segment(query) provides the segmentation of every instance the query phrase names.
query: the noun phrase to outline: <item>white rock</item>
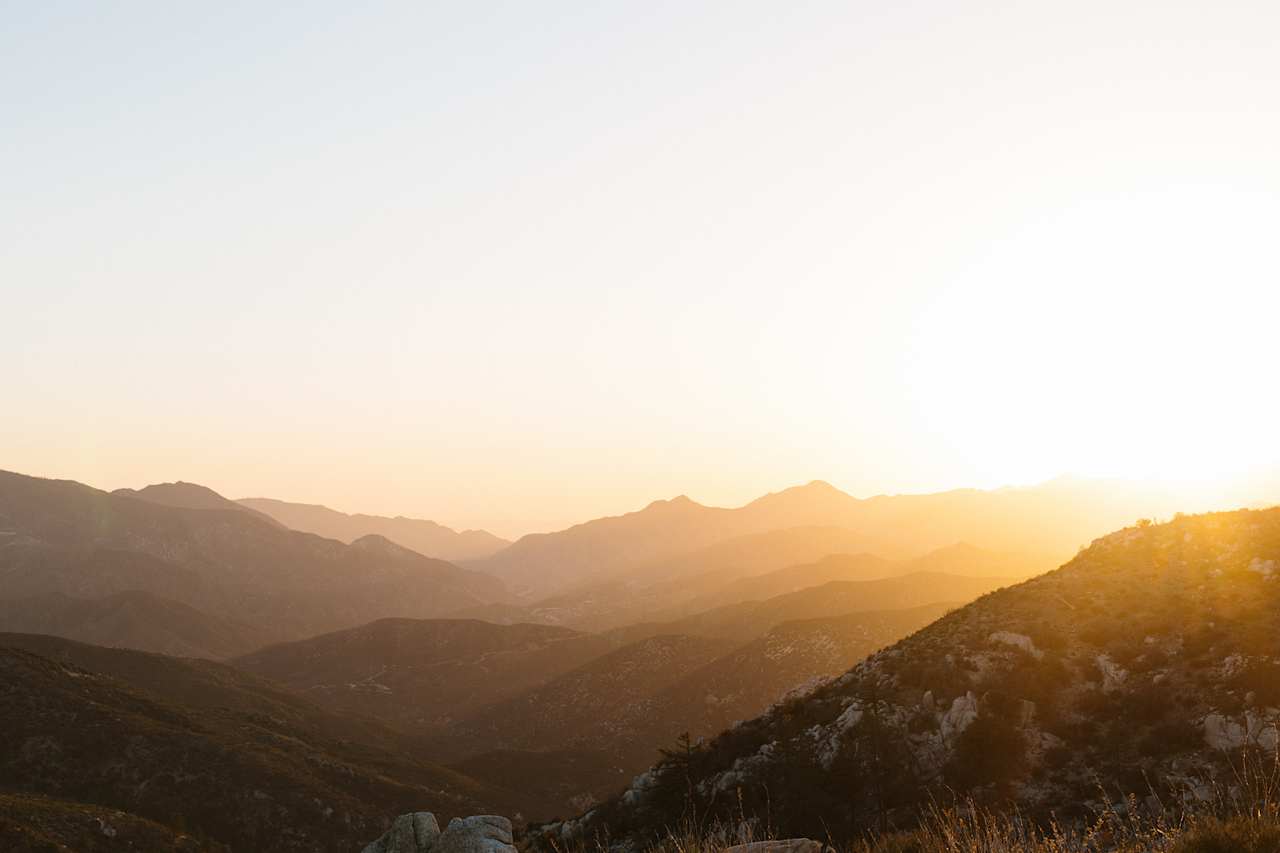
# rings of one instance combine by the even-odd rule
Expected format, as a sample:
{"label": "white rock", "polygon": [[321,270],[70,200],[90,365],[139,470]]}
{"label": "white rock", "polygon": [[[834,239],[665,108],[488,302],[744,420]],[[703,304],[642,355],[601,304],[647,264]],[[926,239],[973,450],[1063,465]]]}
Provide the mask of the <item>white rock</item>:
{"label": "white rock", "polygon": [[721,853],[821,853],[828,848],[820,842],[805,838],[794,838],[792,839],[761,841],[731,846],[724,849]]}
{"label": "white rock", "polygon": [[1030,637],[1026,635],[1007,631],[998,631],[989,635],[988,641],[1019,647],[1037,659],[1043,659],[1044,652],[1038,649]]}
{"label": "white rock", "polygon": [[940,730],[944,742],[948,744],[977,718],[978,712],[978,700],[970,690],[964,696],[955,698],[950,708],[942,717],[940,724]]}
{"label": "white rock", "polygon": [[1238,750],[1246,746],[1255,746],[1275,753],[1280,740],[1276,725],[1250,711],[1245,714],[1242,722],[1228,717],[1220,713],[1212,713],[1206,716],[1203,723],[1205,743],[1212,748],[1229,751]]}
{"label": "white rock", "polygon": [[399,816],[384,835],[364,848],[362,853],[428,853],[441,832],[435,817],[431,812],[418,812]]}
{"label": "white rock", "polygon": [[1103,679],[1102,687],[1103,693],[1109,693],[1122,686],[1126,681],[1128,673],[1125,669],[1111,659],[1106,653],[1098,655],[1095,660]]}
{"label": "white rock", "polygon": [[445,829],[435,840],[430,853],[514,853],[511,823],[506,817],[492,815],[478,815],[465,818],[454,818]]}
{"label": "white rock", "polygon": [[1274,577],[1276,569],[1276,562],[1274,559],[1264,560],[1255,556],[1248,566],[1248,570],[1259,574],[1269,580]]}

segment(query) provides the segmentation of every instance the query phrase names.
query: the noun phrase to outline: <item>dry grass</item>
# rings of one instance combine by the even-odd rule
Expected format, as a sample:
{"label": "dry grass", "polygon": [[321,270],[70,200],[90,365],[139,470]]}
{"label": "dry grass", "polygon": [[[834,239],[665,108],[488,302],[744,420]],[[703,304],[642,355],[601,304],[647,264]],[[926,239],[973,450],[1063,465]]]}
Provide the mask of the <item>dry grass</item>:
{"label": "dry grass", "polygon": [[[1185,805],[1170,806],[1154,795],[1141,802],[1134,797],[1102,807],[1091,820],[1070,825],[1034,822],[1015,812],[992,811],[970,804],[958,807],[932,806],[925,811],[916,827],[910,831],[873,836],[855,843],[828,843],[838,853],[1280,853],[1280,755],[1265,763],[1245,756],[1230,782],[1209,787],[1212,795]],[[748,819],[707,826],[687,818],[644,853],[720,853],[730,846],[775,837],[756,820]],[[602,853],[610,848],[609,839],[601,838],[565,849],[563,845],[550,844],[555,853]]]}

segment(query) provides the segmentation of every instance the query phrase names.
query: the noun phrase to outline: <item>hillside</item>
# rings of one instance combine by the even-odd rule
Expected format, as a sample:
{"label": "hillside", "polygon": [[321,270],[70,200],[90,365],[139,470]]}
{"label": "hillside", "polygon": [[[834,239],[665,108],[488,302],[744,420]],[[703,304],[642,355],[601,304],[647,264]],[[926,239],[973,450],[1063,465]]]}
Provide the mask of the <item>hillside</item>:
{"label": "hillside", "polygon": [[[641,640],[511,700],[490,706],[458,724],[456,731],[512,749],[538,749],[550,744],[607,756],[610,766],[634,775],[685,732],[696,738],[713,735],[737,720],[755,716],[789,692],[840,673],[865,656],[918,629],[946,611],[943,604],[909,610],[851,614],[843,617],[787,623],[742,646],[685,636],[660,636]],[[604,776],[609,786],[601,789],[589,773],[572,777],[583,794],[613,793],[619,786],[617,776]]]}
{"label": "hillside", "polygon": [[56,593],[81,598],[100,598],[136,589],[191,606],[209,616],[253,626],[279,639],[290,639],[355,625],[388,616],[429,617],[507,597],[500,580],[426,557],[377,536],[368,536],[348,544],[286,529],[242,509],[175,507],[125,495],[109,494],[76,482],[39,479],[0,471],[0,599],[19,599]]}
{"label": "hillside", "polygon": [[571,823],[550,828],[565,838],[606,830],[612,840],[641,843],[673,825],[691,808],[706,820],[738,813],[765,815],[778,833],[850,840],[869,829],[910,825],[928,801],[970,796],[980,804],[1013,802],[1024,815],[1072,817],[1098,800],[1100,782],[1110,797],[1159,795],[1173,802],[1209,795],[1212,780],[1232,780],[1229,760],[1247,746],[1274,754],[1280,702],[1275,614],[1280,608],[1280,508],[1182,517],[1163,525],[1138,525],[1099,539],[1060,570],[985,596],[861,663],[847,674],[636,778],[626,795]]}
{"label": "hillside", "polygon": [[623,641],[661,634],[685,634],[720,638],[743,642],[761,636],[777,626],[790,621],[840,616],[857,612],[898,610],[942,603],[964,603],[1009,583],[1006,578],[971,578],[931,572],[923,572],[904,576],[862,581],[833,581],[760,601],[748,601],[716,608],[665,622],[632,625],[609,632],[609,636]]}
{"label": "hillside", "polygon": [[841,616],[785,622],[769,630],[766,634],[695,670],[654,696],[646,708],[628,707],[620,717],[626,727],[652,730],[655,744],[668,745],[683,731],[695,737],[712,737],[738,721],[753,718],[794,692],[813,688],[817,682],[841,674],[867,656],[928,625],[954,606],[946,604],[930,604],[910,609],[852,613]]}
{"label": "hillside", "polygon": [[81,599],[55,593],[29,598],[0,601],[0,632],[48,634],[102,646],[128,648],[176,656],[223,659],[246,653],[264,645],[272,639],[269,633],[244,624],[212,617],[184,604],[139,591],[127,591],[96,599]]}
{"label": "hillside", "polygon": [[766,599],[835,581],[861,581],[918,574],[941,573],[959,576],[1021,580],[1049,569],[1033,558],[989,552],[962,542],[910,560],[886,561],[869,554],[846,554],[832,552],[810,563],[794,565],[744,578],[722,585],[691,600],[686,607],[704,609],[744,601]]}
{"label": "hillside", "polygon": [[[961,541],[992,551],[1046,556],[1053,565],[1069,556],[1082,544],[1139,516],[1173,512],[1169,497],[1128,484],[1100,481],[1062,479],[1032,487],[854,498],[821,481],[767,495],[739,508],[707,507],[682,496],[668,501],[657,501],[636,512],[591,521],[554,533],[528,535],[475,566],[502,578],[514,590],[535,599],[568,592],[599,577],[646,574],[654,564],[737,537],[802,527],[839,528],[859,534],[841,550],[853,553],[867,552],[893,559],[909,559]],[[822,555],[797,556],[772,568]]]}
{"label": "hillside", "polygon": [[291,643],[273,646],[233,661],[238,668],[271,679],[331,708],[366,714],[413,732],[439,728],[479,707],[496,702],[563,674],[617,647],[610,639],[551,626],[527,625],[500,626],[474,620],[425,620],[383,619],[364,626]]}
{"label": "hillside", "polygon": [[379,535],[402,546],[434,558],[451,561],[475,560],[491,556],[511,543],[483,530],[456,531],[433,521],[400,516],[390,517],[343,513],[321,505],[301,504],[266,498],[245,498],[238,501],[239,505],[265,515],[289,528],[348,543],[369,535]]}
{"label": "hillside", "polygon": [[608,755],[627,769],[651,761],[658,744],[624,721],[634,713],[643,714],[654,694],[731,650],[733,645],[722,640],[689,636],[665,635],[643,639],[612,652],[511,699],[488,707],[457,724],[458,731],[512,749],[534,750],[552,745],[561,749],[591,749]]}
{"label": "hillside", "polygon": [[[499,622],[530,622],[562,625],[588,631],[607,631],[639,623],[668,622],[722,606],[771,598],[834,581],[868,581],[922,573],[942,573],[973,577],[1022,579],[1052,568],[1039,557],[991,552],[960,542],[909,560],[891,560],[865,553],[841,553],[839,549],[860,541],[860,535],[837,528],[795,528],[736,538],[651,565],[635,576],[590,585],[527,605],[483,605],[453,615]],[[796,563],[797,554],[809,562]]]}
{"label": "hillside", "polygon": [[173,851],[177,853],[226,853],[226,847],[213,841],[194,837],[189,833],[132,815],[124,811],[43,797],[0,793],[0,849],[8,853],[135,853],[139,851]]}
{"label": "hillside", "polygon": [[224,665],[86,646],[54,638],[0,635],[0,767],[0,788],[16,793],[48,797],[115,809],[221,842],[233,850],[350,851],[381,832],[389,817],[417,807],[455,815],[520,807],[522,797],[424,762],[396,748],[397,737],[358,721],[346,722]]}

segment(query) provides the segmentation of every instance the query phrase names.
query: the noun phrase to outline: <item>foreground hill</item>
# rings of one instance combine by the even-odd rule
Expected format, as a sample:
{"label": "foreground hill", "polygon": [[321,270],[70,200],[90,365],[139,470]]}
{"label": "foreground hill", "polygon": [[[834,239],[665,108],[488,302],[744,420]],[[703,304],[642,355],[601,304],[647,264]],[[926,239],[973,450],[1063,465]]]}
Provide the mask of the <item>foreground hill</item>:
{"label": "foreground hill", "polygon": [[520,798],[507,791],[481,785],[456,772],[425,763],[397,748],[397,736],[369,724],[344,721],[247,675],[210,662],[191,662],[142,653],[85,646],[56,638],[1,635],[0,646],[0,789],[119,810],[227,845],[231,850],[351,851],[381,832],[389,818],[408,810],[428,808],[452,815],[518,808]]}
{"label": "foreground hill", "polygon": [[0,849],[8,853],[135,853],[139,851],[173,851],[177,853],[226,853],[227,848],[222,844],[118,810],[46,797],[0,793]]}
{"label": "foreground hill", "polygon": [[97,645],[150,651],[173,656],[224,659],[261,647],[271,639],[271,633],[247,625],[209,616],[184,604],[139,591],[128,591],[96,599],[78,599],[58,593],[15,600],[0,600],[0,632],[48,634]]}
{"label": "foreground hill", "polygon": [[1071,817],[1097,798],[1100,782],[1110,797],[1156,794],[1174,800],[1210,796],[1212,780],[1232,781],[1228,760],[1246,747],[1274,754],[1280,715],[1280,644],[1274,627],[1280,607],[1280,509],[1211,514],[1127,529],[1098,540],[1060,570],[983,597],[863,662],[845,675],[638,777],[627,793],[574,822],[550,828],[567,839],[606,831],[614,841],[645,842],[693,810],[704,819],[766,813],[778,833],[849,840],[872,828],[911,824],[926,803],[957,795],[983,802],[1013,802],[1025,815]]}
{"label": "foreground hill", "polygon": [[559,627],[536,625],[495,625],[475,620],[426,620],[384,619],[361,627],[270,647],[233,661],[237,667],[294,689],[331,708],[371,715],[407,731],[435,730],[484,705],[499,701],[571,670],[617,647],[620,642]]}
{"label": "foreground hill", "polygon": [[215,618],[249,624],[279,639],[289,639],[367,622],[385,616],[427,617],[505,598],[505,590],[497,579],[420,555],[380,537],[367,536],[349,545],[283,528],[244,509],[194,508],[163,504],[127,495],[110,494],[78,483],[40,479],[0,471],[0,599],[20,599],[57,593],[78,598],[100,598],[135,589],[185,604]]}
{"label": "foreground hill", "polygon": [[240,506],[261,513],[290,528],[349,543],[368,535],[379,535],[402,546],[428,556],[451,561],[473,560],[488,557],[509,545],[508,541],[482,530],[457,531],[432,521],[399,516],[389,517],[343,513],[321,505],[300,504],[265,498],[245,498],[237,502]]}
{"label": "foreground hill", "polygon": [[[529,535],[475,566],[503,578],[512,588],[536,599],[564,592],[603,576],[651,575],[651,565],[733,538],[799,527],[843,528],[859,535],[840,550],[872,553],[893,559],[909,559],[962,540],[992,551],[1049,556],[1055,565],[1091,539],[1138,516],[1172,512],[1168,497],[1121,483],[1062,479],[1034,487],[855,498],[819,481],[766,496],[734,509],[703,506],[683,496],[653,503],[642,510],[620,516],[593,520],[555,533]],[[799,555],[773,566],[815,559],[819,555]]]}

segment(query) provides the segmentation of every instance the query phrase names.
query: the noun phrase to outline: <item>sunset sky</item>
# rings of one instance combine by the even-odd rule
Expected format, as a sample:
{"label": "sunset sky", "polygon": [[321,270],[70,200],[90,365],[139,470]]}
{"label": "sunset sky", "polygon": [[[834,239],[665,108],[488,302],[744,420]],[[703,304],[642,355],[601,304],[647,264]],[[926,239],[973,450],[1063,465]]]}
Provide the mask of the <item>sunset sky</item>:
{"label": "sunset sky", "polygon": [[819,477],[857,495],[1039,481],[1063,473],[1210,480],[1280,460],[1280,156],[1280,6],[1274,3],[1076,2],[943,3],[733,3],[141,3],[0,2],[0,365],[0,468],[114,488],[182,478],[235,497],[260,495],[520,534],[637,508],[676,493],[723,505]]}

